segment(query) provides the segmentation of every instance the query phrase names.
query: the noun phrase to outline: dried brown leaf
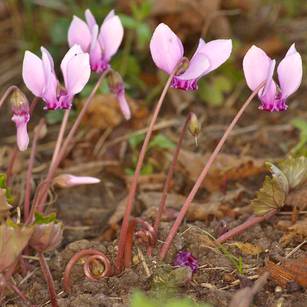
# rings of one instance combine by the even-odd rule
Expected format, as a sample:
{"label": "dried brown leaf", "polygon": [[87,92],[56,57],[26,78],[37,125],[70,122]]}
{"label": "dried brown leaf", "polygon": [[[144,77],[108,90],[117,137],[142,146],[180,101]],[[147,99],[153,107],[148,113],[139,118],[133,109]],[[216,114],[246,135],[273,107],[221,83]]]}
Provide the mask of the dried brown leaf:
{"label": "dried brown leaf", "polygon": [[235,243],[230,244],[235,246],[245,255],[258,255],[262,253],[263,252],[263,248],[261,246],[252,244],[247,242],[246,243],[242,242],[233,242]]}
{"label": "dried brown leaf", "polygon": [[285,234],[283,236],[280,241],[281,245],[283,246],[287,246],[291,242],[294,240],[303,240],[307,238],[307,218],[306,218],[303,220],[299,221],[295,224],[289,227],[288,228],[288,232]]}

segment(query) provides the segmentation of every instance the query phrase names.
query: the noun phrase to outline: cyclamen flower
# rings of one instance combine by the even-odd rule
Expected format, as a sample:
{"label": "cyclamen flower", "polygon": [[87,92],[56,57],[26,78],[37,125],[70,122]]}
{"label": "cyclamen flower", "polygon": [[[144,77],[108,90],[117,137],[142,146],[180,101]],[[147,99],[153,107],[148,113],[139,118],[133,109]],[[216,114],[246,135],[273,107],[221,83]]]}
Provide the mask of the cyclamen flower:
{"label": "cyclamen flower", "polygon": [[285,56],[277,67],[277,71],[279,82],[279,87],[273,79],[274,70],[275,70],[276,61],[271,59],[263,50],[255,46],[250,47],[243,60],[243,69],[248,87],[253,91],[263,82],[266,81],[264,88],[259,91],[258,96],[261,102],[259,109],[261,110],[273,112],[274,111],[285,111],[288,107],[286,103],[287,98],[295,92],[300,86],[302,79],[302,60],[300,55],[297,51],[294,44],[292,44]]}
{"label": "cyclamen flower", "polygon": [[[207,43],[202,39],[200,39],[198,47],[191,59],[187,68],[184,72],[179,73],[173,78],[171,87],[186,90],[196,90],[198,87],[197,83],[200,78],[214,70],[224,63],[230,56],[232,48],[232,41],[229,39],[218,39]],[[166,24],[160,23],[154,31],[150,44],[150,49],[153,60],[157,67],[169,74],[173,72],[177,65],[183,61],[184,57],[184,49],[181,41],[173,31]]]}
{"label": "cyclamen flower", "polygon": [[61,63],[61,68],[64,79],[65,88],[61,87],[55,73],[53,60],[49,52],[45,48],[41,47],[42,59],[41,59],[31,52],[26,50],[23,63],[23,69],[22,73],[24,82],[28,88],[34,95],[43,99],[46,104],[46,109],[54,110],[55,109],[69,109],[71,108],[74,95],[80,93],[88,81],[89,80],[91,71],[89,61],[89,55],[83,52],[79,45],[75,45],[68,50]]}
{"label": "cyclamen flower", "polygon": [[29,138],[27,130],[27,125],[30,119],[30,113],[29,104],[27,99],[23,93],[18,89],[16,89],[12,94],[10,101],[11,103],[11,108],[13,113],[12,120],[15,123],[17,131],[16,140],[17,138],[17,145],[20,151],[25,151],[28,147],[29,142]]}
{"label": "cyclamen flower", "polygon": [[122,41],[124,31],[119,17],[115,14],[113,10],[106,16],[99,30],[97,22],[89,9],[86,9],[85,14],[86,22],[76,16],[74,16],[68,31],[68,42],[70,46],[76,44],[80,45],[83,51],[90,53],[90,62],[92,70],[99,73],[103,72],[110,67],[109,63],[112,57],[117,51]]}

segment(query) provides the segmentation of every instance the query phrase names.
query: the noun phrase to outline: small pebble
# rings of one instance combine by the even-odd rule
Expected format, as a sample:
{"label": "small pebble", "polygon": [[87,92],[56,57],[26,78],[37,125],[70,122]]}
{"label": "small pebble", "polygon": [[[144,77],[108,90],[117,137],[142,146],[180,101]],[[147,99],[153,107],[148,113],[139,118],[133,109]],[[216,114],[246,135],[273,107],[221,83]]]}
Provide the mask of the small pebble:
{"label": "small pebble", "polygon": [[274,289],[275,293],[282,293],[283,291],[283,290],[280,286],[276,286],[275,291]]}

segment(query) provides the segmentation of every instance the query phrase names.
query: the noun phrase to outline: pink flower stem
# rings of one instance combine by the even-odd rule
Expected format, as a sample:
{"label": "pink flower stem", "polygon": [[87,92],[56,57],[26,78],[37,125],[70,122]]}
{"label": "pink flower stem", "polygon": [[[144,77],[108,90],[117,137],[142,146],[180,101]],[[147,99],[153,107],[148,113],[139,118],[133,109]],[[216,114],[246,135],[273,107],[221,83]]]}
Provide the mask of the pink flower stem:
{"label": "pink flower stem", "polygon": [[[174,153],[172,162],[170,167],[168,171],[167,177],[165,182],[159,207],[156,217],[154,225],[154,230],[157,238],[161,219],[162,215],[165,210],[166,206],[166,202],[170,185],[171,181],[173,177],[177,162],[178,158],[182,145],[183,140],[189,123],[191,118],[192,113],[189,113],[182,128],[180,133],[178,142]],[[148,246],[147,253],[149,257],[150,255],[151,257],[153,248],[152,246]]]}
{"label": "pink flower stem", "polygon": [[264,215],[260,216],[256,216],[254,215],[249,218],[243,223],[230,230],[219,237],[216,241],[219,243],[223,243],[228,240],[240,234],[249,228],[261,222],[269,219],[274,215],[277,213],[277,209],[272,209]]}
{"label": "pink flower stem", "polygon": [[225,142],[227,138],[245,110],[257,94],[260,89],[264,86],[265,82],[262,82],[249,97],[238,112],[226,130],[223,136],[220,140],[215,149],[209,158],[207,163],[203,169],[201,173],[197,179],[190,193],[184,203],[165,241],[160,250],[159,256],[162,261],[165,257],[176,234],[190,206],[190,205],[199,189],[201,185],[208,173],[208,172]]}
{"label": "pink flower stem", "polygon": [[45,203],[47,196],[48,190],[52,181],[53,175],[54,177],[55,172],[64,156],[67,149],[76,132],[80,125],[83,118],[87,111],[89,106],[93,99],[103,79],[109,71],[107,70],[100,76],[96,84],[91,93],[84,104],[77,118],[65,139],[63,142],[51,168],[49,168],[48,174],[45,180],[41,183],[40,188],[38,188],[36,193],[34,205],[33,206],[29,217],[32,219],[36,210],[43,212]]}
{"label": "pink flower stem", "polygon": [[58,307],[57,296],[56,292],[53,278],[48,265],[44,256],[43,253],[38,253],[39,259],[40,264],[43,275],[48,286],[48,289],[51,303],[52,307]]}
{"label": "pink flower stem", "polygon": [[118,250],[115,262],[115,267],[117,274],[123,269],[125,248],[129,221],[131,214],[136,193],[137,185],[140,174],[143,164],[145,155],[153,130],[154,125],[156,121],[162,105],[169,87],[176,72],[177,67],[169,77],[166,83],[159,100],[155,108],[154,113],[152,118],[143,143],[138,159],[134,175],[133,176],[129,190],[128,198],[126,207],[121,228],[118,246]]}
{"label": "pink flower stem", "polygon": [[7,281],[6,284],[6,286],[16,293],[22,300],[25,304],[27,306],[36,306],[32,304],[27,297],[13,282]]}
{"label": "pink flower stem", "polygon": [[28,167],[26,175],[25,185],[24,214],[24,220],[27,220],[30,210],[30,203],[32,184],[32,173],[34,162],[36,151],[37,146],[37,142],[39,138],[40,132],[41,129],[44,124],[44,120],[41,120],[38,125],[34,131],[32,146],[31,151],[30,158],[28,162]]}
{"label": "pink flower stem", "polygon": [[8,87],[2,96],[0,102],[0,108],[1,108],[4,102],[11,93],[12,91],[20,89],[17,86],[13,85],[9,87]]}

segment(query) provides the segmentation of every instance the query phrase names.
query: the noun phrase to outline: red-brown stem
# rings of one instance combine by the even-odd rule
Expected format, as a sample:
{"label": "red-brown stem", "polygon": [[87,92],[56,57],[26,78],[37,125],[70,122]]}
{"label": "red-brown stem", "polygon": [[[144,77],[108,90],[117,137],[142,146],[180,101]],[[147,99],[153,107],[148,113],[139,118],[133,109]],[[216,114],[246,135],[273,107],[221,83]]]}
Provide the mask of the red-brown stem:
{"label": "red-brown stem", "polygon": [[247,229],[261,222],[269,219],[274,215],[277,213],[277,209],[272,209],[264,215],[262,216],[256,216],[254,215],[249,218],[243,223],[230,230],[219,237],[216,241],[219,243],[223,243],[228,240],[240,234],[246,230]]}
{"label": "red-brown stem", "polygon": [[31,151],[30,158],[28,162],[28,167],[26,175],[25,185],[25,189],[24,210],[24,220],[27,220],[30,210],[30,200],[31,196],[32,180],[32,173],[34,162],[36,152],[37,144],[38,139],[41,132],[41,129],[44,124],[44,120],[40,120],[39,124],[38,125],[34,130],[33,140],[32,145]]}
{"label": "red-brown stem", "polygon": [[[181,130],[179,137],[173,157],[171,165],[169,168],[166,180],[164,184],[164,186],[159,206],[154,225],[154,230],[156,234],[156,238],[158,236],[158,232],[161,219],[163,212],[165,211],[166,203],[167,198],[170,185],[176,166],[178,158],[182,145],[183,140],[189,123],[191,118],[192,113],[189,113]],[[151,256],[153,247],[152,246],[148,246],[147,252],[148,256]]]}
{"label": "red-brown stem", "polygon": [[78,116],[68,134],[63,142],[61,147],[58,153],[52,166],[48,172],[49,176],[44,181],[41,186],[41,188],[37,190],[37,194],[35,198],[36,200],[33,206],[33,213],[31,212],[32,217],[37,207],[43,213],[45,203],[47,196],[48,190],[49,188],[56,170],[65,154],[66,151],[71,141],[74,136],[76,131],[79,127],[83,118],[87,111],[89,106],[97,91],[103,79],[109,71],[107,70],[100,76],[96,84],[91,93],[84,104]]}
{"label": "red-brown stem", "polygon": [[27,297],[13,282],[7,281],[6,283],[7,287],[14,291],[22,300],[26,305],[27,306],[36,306],[34,305],[33,305]]}
{"label": "red-brown stem", "polygon": [[17,146],[16,145],[12,152],[10,156],[7,170],[6,175],[7,186],[10,187],[12,186],[13,178],[13,170],[16,159],[19,151],[18,150]]}
{"label": "red-brown stem", "polygon": [[257,94],[260,89],[264,86],[265,82],[262,82],[249,97],[238,112],[226,130],[223,136],[220,140],[213,152],[209,158],[207,163],[203,169],[201,173],[197,179],[190,193],[184,203],[166,239],[160,250],[159,256],[162,261],[165,257],[176,234],[188,210],[190,205],[199,189],[208,172],[216,157],[222,148],[227,138],[245,110],[252,100]]}
{"label": "red-brown stem", "polygon": [[131,266],[132,256],[133,238],[136,225],[136,221],[133,219],[129,221],[128,229],[126,238],[126,242],[124,256],[124,262],[125,268],[130,268]]}
{"label": "red-brown stem", "polygon": [[106,255],[102,252],[95,249],[83,249],[85,250],[81,250],[75,254],[73,256],[69,261],[66,266],[64,273],[63,283],[63,287],[65,292],[70,292],[71,285],[70,278],[71,271],[75,264],[83,257],[96,256],[100,256],[99,260],[103,262],[105,269],[103,273],[100,277],[104,277],[111,276],[112,272],[112,270],[111,263]]}
{"label": "red-brown stem", "polygon": [[152,118],[143,143],[138,159],[135,171],[130,185],[127,203],[120,232],[118,247],[118,251],[115,262],[115,267],[117,274],[123,269],[124,252],[129,221],[131,214],[136,193],[137,185],[140,174],[143,164],[144,159],[153,130],[154,125],[156,121],[162,105],[169,87],[176,72],[177,67],[169,77],[163,90],[159,100],[155,108],[154,113]]}
{"label": "red-brown stem", "polygon": [[48,287],[48,290],[52,307],[58,307],[57,296],[56,292],[53,278],[48,265],[44,256],[43,253],[38,253],[39,259],[40,264],[42,272]]}

